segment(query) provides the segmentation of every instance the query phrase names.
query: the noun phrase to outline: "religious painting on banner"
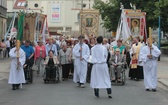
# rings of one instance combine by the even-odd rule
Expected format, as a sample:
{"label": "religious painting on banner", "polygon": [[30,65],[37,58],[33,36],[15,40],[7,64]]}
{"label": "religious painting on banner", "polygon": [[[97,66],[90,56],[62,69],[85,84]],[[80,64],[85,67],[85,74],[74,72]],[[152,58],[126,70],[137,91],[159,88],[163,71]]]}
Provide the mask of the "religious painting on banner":
{"label": "religious painting on banner", "polygon": [[80,12],[80,17],[82,21],[81,20],[80,27],[80,32],[83,33],[81,34],[85,36],[85,38],[89,40],[91,37],[95,37],[98,36],[99,21],[99,11],[95,10],[87,9],[89,10],[85,9],[87,10],[82,10],[84,11]]}
{"label": "religious painting on banner", "polygon": [[130,30],[132,37],[137,37],[138,36],[142,38],[147,37],[145,36],[146,34],[146,13],[144,12],[138,11],[140,12],[126,12],[125,15],[126,20],[129,28],[130,28]]}
{"label": "religious painting on banner", "polygon": [[132,35],[139,35],[140,33],[140,19],[137,18],[133,19],[132,17],[131,22],[131,31]]}
{"label": "religious painting on banner", "polygon": [[27,13],[25,16],[23,26],[23,40],[27,40],[34,41],[36,34],[34,33],[37,33],[37,30],[39,34],[41,34],[42,28],[42,24],[43,26],[45,16],[43,14],[35,13]]}
{"label": "religious painting on banner", "polygon": [[137,11],[130,9],[123,9],[122,11],[120,20],[117,28],[116,37],[116,42],[118,39],[122,39],[124,44],[129,45],[127,46],[131,46],[132,40],[135,37],[140,37],[142,41],[143,40],[147,39],[146,38],[146,12],[141,12],[141,10],[135,10]]}
{"label": "religious painting on banner", "polygon": [[93,18],[86,18],[86,27],[92,27]]}

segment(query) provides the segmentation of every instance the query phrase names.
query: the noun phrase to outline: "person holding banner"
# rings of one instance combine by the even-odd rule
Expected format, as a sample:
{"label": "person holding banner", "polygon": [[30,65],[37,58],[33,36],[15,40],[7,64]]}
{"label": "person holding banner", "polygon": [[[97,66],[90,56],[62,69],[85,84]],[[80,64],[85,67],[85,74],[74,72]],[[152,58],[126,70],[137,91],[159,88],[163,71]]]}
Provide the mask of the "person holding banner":
{"label": "person holding banner", "polygon": [[150,44],[151,40],[150,42],[151,39],[149,39],[147,40],[148,44],[148,45],[142,48],[142,50],[140,52],[140,57],[142,60],[143,63],[144,61],[144,83],[146,90],[146,91],[150,91],[151,88],[153,92],[156,92],[157,84],[157,58],[160,56],[161,52],[158,48],[158,47],[151,43]]}
{"label": "person holding banner", "polygon": [[79,43],[74,46],[73,50],[73,54],[75,58],[74,63],[74,75],[73,80],[76,84],[77,82],[81,88],[84,88],[84,83],[86,82],[87,68],[89,66],[87,66],[90,54],[90,51],[88,45],[84,43],[84,37],[85,36],[81,35],[77,38],[79,39]]}

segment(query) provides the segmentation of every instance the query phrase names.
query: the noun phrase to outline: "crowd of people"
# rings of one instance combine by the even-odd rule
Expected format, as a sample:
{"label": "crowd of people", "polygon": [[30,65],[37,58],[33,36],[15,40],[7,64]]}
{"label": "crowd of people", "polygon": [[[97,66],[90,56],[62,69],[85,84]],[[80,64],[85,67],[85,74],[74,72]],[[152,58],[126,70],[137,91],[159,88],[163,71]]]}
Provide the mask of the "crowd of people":
{"label": "crowd of people", "polygon": [[4,59],[4,58],[8,57],[7,58],[9,57],[9,52],[11,48],[15,47],[14,42],[17,40],[14,38],[13,37],[10,41],[9,38],[7,38],[6,41],[3,39],[2,40],[0,43],[0,58]]}
{"label": "crowd of people", "polygon": [[[144,82],[146,91],[151,91],[155,92],[157,88],[157,58],[161,53],[159,49],[154,44],[150,45],[150,40],[152,39],[147,39],[147,42],[145,43],[138,37],[133,38],[132,44],[128,45],[124,44],[122,40],[117,40],[116,42],[114,38],[107,39],[100,36],[91,38],[87,41],[82,35],[75,39],[67,39],[62,36],[60,36],[58,40],[53,38],[49,38],[45,44],[42,40],[39,40],[37,45],[33,44],[29,41],[23,41],[23,45],[18,49],[12,44],[13,47],[8,46],[2,47],[4,42],[1,43],[1,47],[6,49],[12,59],[10,73],[9,80],[9,84],[12,84],[14,90],[19,88],[19,84],[26,83],[26,78],[24,74],[24,65],[27,64],[31,66],[38,65],[37,76],[41,76],[43,72],[44,65],[48,65],[46,69],[46,74],[48,78],[55,77],[55,70],[54,65],[58,65],[62,67],[61,73],[61,77],[62,81],[67,81],[71,75],[73,77],[73,81],[79,85],[79,87],[84,88],[87,81],[93,89],[94,88],[95,95],[98,99],[99,95],[99,89],[103,88],[107,89],[108,98],[112,98],[111,93],[112,95],[111,82],[121,82],[121,70],[123,67],[129,70],[129,79],[138,81],[144,78]],[[19,52],[20,55],[18,59],[16,52]],[[20,66],[19,70],[16,69],[19,64]],[[23,53],[21,52],[25,52],[25,56]],[[116,70],[116,75],[114,74]]]}

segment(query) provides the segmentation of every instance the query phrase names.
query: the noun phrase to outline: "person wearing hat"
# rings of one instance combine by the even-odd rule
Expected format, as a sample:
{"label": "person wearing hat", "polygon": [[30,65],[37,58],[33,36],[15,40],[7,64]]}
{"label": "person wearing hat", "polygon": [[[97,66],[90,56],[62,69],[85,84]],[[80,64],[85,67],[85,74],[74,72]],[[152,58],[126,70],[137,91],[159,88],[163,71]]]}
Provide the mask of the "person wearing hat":
{"label": "person wearing hat", "polygon": [[90,51],[88,45],[87,45],[83,42],[84,40],[84,35],[83,37],[82,35],[78,37],[79,41],[79,43],[74,46],[73,50],[73,54],[75,58],[74,63],[74,75],[73,80],[76,84],[77,82],[81,88],[84,88],[84,85],[86,81],[87,67],[88,59],[89,61]]}
{"label": "person wearing hat", "polygon": [[[121,74],[122,66],[124,63],[126,59],[125,59],[124,55],[120,54],[120,50],[118,47],[115,51],[115,54],[111,56],[109,61],[110,65],[110,75],[112,82],[116,82],[114,81],[117,80],[117,82],[121,82]],[[116,79],[115,73],[115,69],[117,72],[117,77]]]}
{"label": "person wearing hat", "polygon": [[44,62],[44,58],[46,57],[46,49],[44,45],[43,44],[42,40],[40,40],[39,39],[38,44],[35,48],[34,59],[38,67],[37,74],[38,76],[40,72],[40,69],[42,69],[42,65],[43,63],[41,62]]}
{"label": "person wearing hat", "polygon": [[108,98],[112,98],[111,93],[112,93],[111,88],[111,83],[110,79],[108,66],[107,63],[108,52],[106,47],[102,45],[103,39],[102,35],[101,37],[100,35],[97,39],[97,43],[96,45],[92,47],[91,52],[92,60],[91,58],[92,65],[93,63],[91,74],[91,80],[90,85],[92,89],[93,87],[95,95],[98,99],[99,97],[99,89],[105,89],[103,88],[107,89]]}

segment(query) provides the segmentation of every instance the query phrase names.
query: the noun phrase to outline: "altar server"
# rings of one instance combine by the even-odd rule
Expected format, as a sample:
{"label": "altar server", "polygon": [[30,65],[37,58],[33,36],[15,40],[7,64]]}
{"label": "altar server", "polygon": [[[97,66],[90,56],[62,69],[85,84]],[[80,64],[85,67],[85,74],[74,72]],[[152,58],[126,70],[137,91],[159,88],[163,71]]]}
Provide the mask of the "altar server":
{"label": "altar server", "polygon": [[144,83],[146,90],[147,91],[153,90],[151,91],[156,92],[157,84],[157,58],[160,56],[161,52],[158,48],[158,47],[152,44],[150,46],[150,41],[151,39],[146,40],[148,41],[148,45],[142,48],[140,52],[140,57],[141,59],[144,63]]}
{"label": "altar server", "polygon": [[74,63],[74,75],[73,80],[76,84],[77,82],[81,88],[84,88],[84,85],[86,81],[87,67],[88,62],[90,54],[90,51],[88,45],[83,42],[84,40],[84,36],[80,35],[78,39],[79,39],[79,43],[74,46],[73,50],[73,54],[75,58]]}
{"label": "altar server", "polygon": [[107,93],[109,98],[112,98],[111,93],[111,83],[109,73],[108,64],[107,66],[107,61],[108,53],[107,48],[102,45],[103,37],[101,36],[100,35],[97,39],[97,43],[91,50],[91,52],[92,60],[91,60],[93,65],[91,75],[91,81],[90,85],[93,89],[94,88],[95,95],[98,99],[99,95],[99,89],[101,88],[105,88],[107,89]]}

